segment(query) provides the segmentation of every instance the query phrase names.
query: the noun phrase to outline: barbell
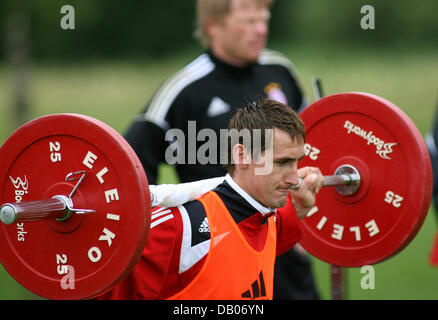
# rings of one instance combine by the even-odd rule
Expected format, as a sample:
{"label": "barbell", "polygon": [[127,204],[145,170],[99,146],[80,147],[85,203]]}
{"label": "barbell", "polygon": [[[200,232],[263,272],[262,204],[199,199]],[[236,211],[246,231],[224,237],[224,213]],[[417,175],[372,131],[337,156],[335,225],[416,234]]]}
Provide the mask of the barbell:
{"label": "barbell", "polygon": [[[47,199],[14,203],[5,203],[0,206],[0,221],[5,225],[50,219],[55,219],[58,221],[64,221],[70,218],[74,214],[82,214],[95,213],[96,211],[92,209],[82,209],[74,208],[72,195],[86,176],[86,172],[81,170],[82,177],[68,197],[64,195],[55,195],[51,199]],[[214,189],[218,184],[224,180],[224,176],[223,177],[201,180],[190,183],[185,183],[170,185],[149,186],[149,190],[151,199],[151,207],[175,207],[197,198],[208,191]],[[335,171],[335,175],[329,176],[324,176],[323,187],[336,186],[341,194],[346,195],[350,195],[354,193],[360,185],[360,174],[352,166],[344,165],[339,168]],[[290,189],[299,189],[303,179],[299,177],[297,185],[292,185]],[[67,177],[78,173],[68,173],[65,181],[69,181]]]}
{"label": "barbell", "polygon": [[[149,185],[140,161],[128,143],[113,129],[101,121],[84,115],[72,114],[55,114],[33,120],[19,128],[7,139],[0,149],[0,204],[0,242],[2,246],[0,261],[7,271],[23,286],[41,296],[54,299],[84,299],[94,297],[111,288],[129,274],[141,256],[149,233],[152,206],[175,206],[191,200],[214,188],[223,178],[216,178],[175,185]],[[340,93],[320,99],[303,110],[300,115],[306,127],[305,155],[301,165],[315,166],[334,175],[324,176],[324,185],[336,188],[323,188],[317,196],[316,205],[302,221],[304,235],[300,243],[306,250],[318,258],[337,266],[352,267],[378,263],[394,255],[410,243],[422,225],[430,204],[432,188],[431,164],[423,138],[413,123],[402,110],[383,98],[363,93]],[[300,188],[300,183],[292,188]]]}

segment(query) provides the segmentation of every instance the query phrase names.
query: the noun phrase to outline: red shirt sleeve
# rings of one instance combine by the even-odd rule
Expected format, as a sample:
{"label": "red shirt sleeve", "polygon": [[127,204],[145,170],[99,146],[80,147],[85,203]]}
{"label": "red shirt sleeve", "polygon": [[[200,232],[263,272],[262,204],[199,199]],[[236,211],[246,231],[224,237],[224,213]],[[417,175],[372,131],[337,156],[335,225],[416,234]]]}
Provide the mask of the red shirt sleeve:
{"label": "red shirt sleeve", "polygon": [[302,235],[302,229],[301,224],[298,218],[291,200],[289,196],[285,206],[277,209],[277,215],[276,213],[277,221],[277,256],[282,254],[289,250],[301,239]]}
{"label": "red shirt sleeve", "polygon": [[164,299],[176,293],[178,289],[178,270],[181,246],[181,217],[177,208],[154,208],[151,218],[151,227],[145,248],[140,259],[130,274],[113,288],[96,299],[115,299],[119,300],[146,299]]}

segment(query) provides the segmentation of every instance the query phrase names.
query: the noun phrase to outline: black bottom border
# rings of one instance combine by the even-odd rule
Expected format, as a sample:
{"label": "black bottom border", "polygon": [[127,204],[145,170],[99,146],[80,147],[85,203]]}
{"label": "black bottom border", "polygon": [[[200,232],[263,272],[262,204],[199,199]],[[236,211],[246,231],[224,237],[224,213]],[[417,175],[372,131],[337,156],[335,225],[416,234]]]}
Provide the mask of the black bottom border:
{"label": "black bottom border", "polygon": [[29,314],[33,317],[40,313],[44,315],[55,315],[61,312],[65,316],[72,317],[76,320],[82,320],[83,316],[91,317],[96,316],[100,317],[108,315],[114,317],[121,312],[128,316],[137,315],[144,319],[204,319],[268,319],[272,320],[312,316],[321,314],[325,315],[344,316],[349,318],[361,316],[370,317],[389,315],[393,316],[399,313],[406,316],[410,314],[418,316],[419,312],[436,311],[438,306],[438,300],[354,300],[332,301],[328,300],[308,301],[95,301],[66,301],[32,300],[21,301],[17,300],[2,300],[0,304],[3,310],[19,311],[20,316]]}

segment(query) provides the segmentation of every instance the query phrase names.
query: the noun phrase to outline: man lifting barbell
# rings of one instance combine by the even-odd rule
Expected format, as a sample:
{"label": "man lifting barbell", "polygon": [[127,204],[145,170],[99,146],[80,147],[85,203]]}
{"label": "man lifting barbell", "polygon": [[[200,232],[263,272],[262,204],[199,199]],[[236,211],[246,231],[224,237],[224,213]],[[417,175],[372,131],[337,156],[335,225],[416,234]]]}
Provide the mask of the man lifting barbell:
{"label": "man lifting barbell", "polygon": [[[176,208],[158,208],[152,212],[151,230],[142,258],[129,276],[112,290],[101,297],[115,299],[151,298],[166,299],[234,299],[251,298],[272,299],[273,285],[273,273],[275,257],[289,249],[299,240],[301,233],[296,216],[304,217],[315,204],[315,195],[322,185],[323,179],[319,169],[310,167],[298,169],[298,161],[304,157],[304,125],[292,109],[273,100],[260,100],[239,110],[230,122],[229,130],[235,129],[239,132],[247,128],[251,133],[256,129],[273,130],[273,150],[267,150],[262,138],[261,154],[253,155],[251,145],[244,145],[242,140],[235,145],[229,144],[229,153],[234,158],[227,162],[228,174],[220,185],[197,200]],[[291,186],[298,184],[298,176],[304,178],[301,187],[294,191],[293,204],[286,205]],[[265,167],[265,161],[273,161],[272,172],[257,173],[257,168]],[[257,158],[261,158],[272,151],[272,159],[265,158],[257,164]]]}
{"label": "man lifting barbell", "polygon": [[[301,121],[293,114],[294,124],[286,117],[285,132],[281,123],[231,123],[232,128],[274,128],[273,147],[257,153],[252,158],[247,150],[252,143],[236,141],[231,153],[236,163],[223,183],[210,192],[222,179],[215,179],[165,188],[166,192],[181,194],[180,199],[163,194],[151,196],[165,186],[149,186],[139,159],[126,141],[113,129],[96,119],[77,114],[58,114],[38,118],[17,129],[0,148],[2,163],[0,167],[0,220],[1,263],[10,274],[25,287],[39,295],[54,299],[121,298],[272,298],[272,265],[276,254],[289,247],[299,239],[304,248],[316,257],[334,265],[350,267],[377,263],[394,255],[408,245],[422,225],[430,204],[432,185],[431,164],[423,138],[411,120],[396,106],[380,97],[363,93],[342,93],[322,98],[299,114],[306,127],[306,145]],[[261,100],[258,105],[249,106],[235,116],[245,119],[253,112],[262,112],[264,104],[281,109],[285,107],[269,100]],[[255,175],[266,169],[270,153],[274,159],[272,171],[264,171],[265,175]],[[337,186],[320,192],[316,201],[315,196],[321,186]],[[319,170],[336,173],[322,178]],[[198,201],[183,202],[206,192]],[[308,168],[297,169],[296,164],[305,153],[301,166]],[[293,139],[286,131],[291,124],[294,129]],[[163,206],[154,210],[151,217],[151,203]],[[225,263],[221,254],[232,260]],[[306,217],[298,222],[297,215]],[[171,204],[178,208],[165,208]]]}

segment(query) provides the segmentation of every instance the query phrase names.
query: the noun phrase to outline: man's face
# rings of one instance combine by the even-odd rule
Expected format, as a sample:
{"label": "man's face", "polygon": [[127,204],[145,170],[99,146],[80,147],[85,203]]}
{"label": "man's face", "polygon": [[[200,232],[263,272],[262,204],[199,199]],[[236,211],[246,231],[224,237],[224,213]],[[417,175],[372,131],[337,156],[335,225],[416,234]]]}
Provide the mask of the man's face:
{"label": "man's face", "polygon": [[268,8],[262,6],[258,6],[252,0],[233,0],[231,4],[231,9],[229,14],[225,17],[223,21],[212,21],[210,27],[211,47],[214,53],[227,62],[237,66],[243,66],[256,61],[265,47],[268,33],[268,25],[270,14]]}
{"label": "man's face", "polygon": [[[265,206],[273,208],[279,208],[285,205],[291,186],[297,184],[298,180],[297,172],[298,166],[298,161],[304,157],[304,143],[295,139],[293,141],[288,133],[280,129],[274,128],[273,135],[273,148],[263,152],[261,158],[265,161],[272,161],[272,169],[269,173],[263,174],[254,174],[262,167],[268,167],[265,162],[257,163],[251,162],[246,173],[246,187],[244,188],[252,197]],[[271,151],[272,157],[267,155]]]}

